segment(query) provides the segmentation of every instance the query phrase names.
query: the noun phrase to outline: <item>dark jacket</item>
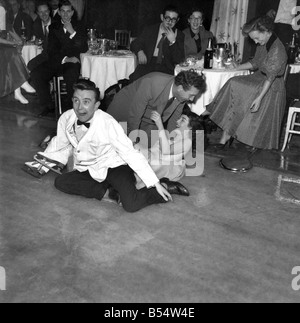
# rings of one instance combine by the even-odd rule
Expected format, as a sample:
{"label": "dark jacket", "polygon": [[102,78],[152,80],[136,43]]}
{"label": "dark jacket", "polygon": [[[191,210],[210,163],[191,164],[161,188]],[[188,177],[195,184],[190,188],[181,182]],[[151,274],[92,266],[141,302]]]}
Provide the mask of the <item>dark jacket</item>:
{"label": "dark jacket", "polygon": [[15,19],[11,11],[8,15],[8,17],[9,25],[13,27],[16,33],[20,36],[22,35],[22,21],[24,24],[25,29],[26,27],[26,35],[27,39],[31,39],[32,36],[33,22],[32,18],[27,14],[23,12],[20,10],[17,15]]}
{"label": "dark jacket", "polygon": [[48,50],[49,62],[51,66],[57,67],[61,64],[62,60],[66,57],[76,57],[80,60],[80,54],[84,53],[88,50],[87,43],[87,38],[85,30],[81,26],[78,22],[72,22],[73,27],[77,34],[71,40],[70,37],[71,36],[68,32],[64,32],[62,21],[55,23],[51,24],[49,29],[48,44]]}
{"label": "dark jacket", "polygon": [[207,48],[209,38],[213,38],[213,34],[209,31],[208,31],[202,26],[200,29],[201,46],[201,50],[198,54],[197,51],[197,47],[195,41],[192,37],[190,28],[185,29],[183,32],[185,36],[184,45],[185,53],[185,57],[191,56],[195,56],[199,58],[200,59],[202,58]]}
{"label": "dark jacket", "polygon": [[[177,30],[177,36],[175,44],[169,47],[169,42],[166,38],[163,45],[163,57],[162,64],[165,68],[165,73],[173,74],[175,66],[180,63],[184,60],[184,36],[181,31]],[[147,57],[148,62],[150,62],[153,56],[153,55],[157,41],[159,30],[161,24],[157,24],[150,26],[146,27],[140,36],[133,42],[131,47],[132,51],[136,54],[142,49]]]}

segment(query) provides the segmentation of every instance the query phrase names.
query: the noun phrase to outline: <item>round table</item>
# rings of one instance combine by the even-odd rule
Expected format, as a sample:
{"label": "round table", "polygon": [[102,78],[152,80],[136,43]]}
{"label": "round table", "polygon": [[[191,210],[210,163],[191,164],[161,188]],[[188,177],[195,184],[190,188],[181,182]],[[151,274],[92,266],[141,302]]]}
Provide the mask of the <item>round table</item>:
{"label": "round table", "polygon": [[101,99],[103,99],[105,91],[110,87],[117,84],[120,80],[129,79],[129,77],[134,71],[136,67],[136,56],[132,53],[127,52],[122,55],[122,51],[116,51],[120,53],[117,55],[92,55],[88,53],[81,54],[81,74],[83,78],[88,78],[95,83],[100,90]]}
{"label": "round table", "polygon": [[27,44],[23,46],[22,51],[22,56],[26,65],[30,62],[29,61],[36,57],[38,55],[42,53],[42,48],[37,46],[38,45],[31,44]]}
{"label": "round table", "polygon": [[289,73],[291,74],[295,74],[300,73],[300,64],[290,64],[289,67],[290,65],[290,69]]}
{"label": "round table", "polygon": [[[199,70],[199,73],[202,72],[206,78],[207,89],[197,101],[196,103],[191,105],[191,110],[199,115],[203,114],[206,110],[206,106],[210,104],[220,90],[225,84],[229,79],[235,76],[246,75],[250,74],[250,70],[224,69],[203,69]],[[193,69],[194,66],[184,67],[177,65],[175,69],[175,76],[181,71],[186,70]]]}

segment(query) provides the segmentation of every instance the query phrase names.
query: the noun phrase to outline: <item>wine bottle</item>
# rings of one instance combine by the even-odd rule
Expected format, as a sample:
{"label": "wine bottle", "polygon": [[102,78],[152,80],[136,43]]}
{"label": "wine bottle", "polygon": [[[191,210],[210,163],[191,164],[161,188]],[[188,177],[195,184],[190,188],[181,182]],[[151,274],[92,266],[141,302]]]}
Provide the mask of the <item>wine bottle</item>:
{"label": "wine bottle", "polygon": [[294,64],[295,62],[296,53],[295,38],[296,34],[293,34],[292,41],[289,46],[288,53],[288,64]]}
{"label": "wine bottle", "polygon": [[212,40],[210,37],[208,44],[208,46],[205,52],[204,59],[204,68],[207,69],[212,69],[213,65],[213,53],[212,44]]}

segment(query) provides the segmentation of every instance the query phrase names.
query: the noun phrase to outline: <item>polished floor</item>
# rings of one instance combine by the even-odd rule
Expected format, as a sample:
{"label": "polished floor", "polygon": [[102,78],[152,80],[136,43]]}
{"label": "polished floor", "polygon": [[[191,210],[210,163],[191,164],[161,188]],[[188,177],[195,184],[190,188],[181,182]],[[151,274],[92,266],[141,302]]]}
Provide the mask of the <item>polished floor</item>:
{"label": "polished floor", "polygon": [[[0,291],[0,302],[12,303],[21,302],[96,302],[133,303],[164,302],[171,303],[234,302],[300,302],[300,292],[295,290],[295,282],[299,281],[292,273],[293,268],[300,265],[300,192],[299,153],[297,138],[293,139],[291,146],[283,155],[276,152],[258,152],[252,170],[243,174],[234,174],[219,167],[219,157],[231,153],[237,154],[248,153],[244,148],[237,146],[224,151],[216,151],[211,147],[206,151],[204,175],[197,177],[187,177],[181,181],[191,190],[190,198],[174,196],[174,202],[166,205],[151,206],[135,214],[128,214],[115,204],[106,200],[101,202],[62,194],[53,187],[54,173],[38,180],[21,171],[22,164],[31,159],[42,139],[55,128],[55,121],[51,119],[39,119],[34,116],[39,110],[37,105],[22,106],[9,98],[0,100],[0,266],[6,270],[6,291]],[[210,140],[214,141],[219,133],[212,133]],[[279,154],[282,160],[276,165]]]}

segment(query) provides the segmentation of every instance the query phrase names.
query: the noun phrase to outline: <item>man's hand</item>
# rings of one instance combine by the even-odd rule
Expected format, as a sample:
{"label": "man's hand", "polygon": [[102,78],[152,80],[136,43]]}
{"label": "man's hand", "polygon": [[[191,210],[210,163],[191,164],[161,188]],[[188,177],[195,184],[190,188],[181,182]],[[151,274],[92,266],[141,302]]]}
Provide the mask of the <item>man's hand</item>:
{"label": "man's hand", "polygon": [[159,183],[158,182],[155,186],[158,193],[159,194],[161,195],[166,202],[173,201],[172,197],[168,191]]}
{"label": "man's hand", "polygon": [[176,40],[176,35],[174,31],[170,28],[167,28],[166,31],[166,36],[168,39],[170,43],[174,43]]}
{"label": "man's hand", "polygon": [[138,52],[138,61],[140,65],[146,65],[147,63],[147,58],[143,50],[142,50]]}
{"label": "man's hand", "polygon": [[68,57],[65,59],[65,63],[74,63],[72,64],[80,63],[79,59],[76,57]]}
{"label": "man's hand", "polygon": [[71,22],[67,22],[64,24],[64,28],[72,35],[74,32],[75,34],[75,31],[73,27]]}

